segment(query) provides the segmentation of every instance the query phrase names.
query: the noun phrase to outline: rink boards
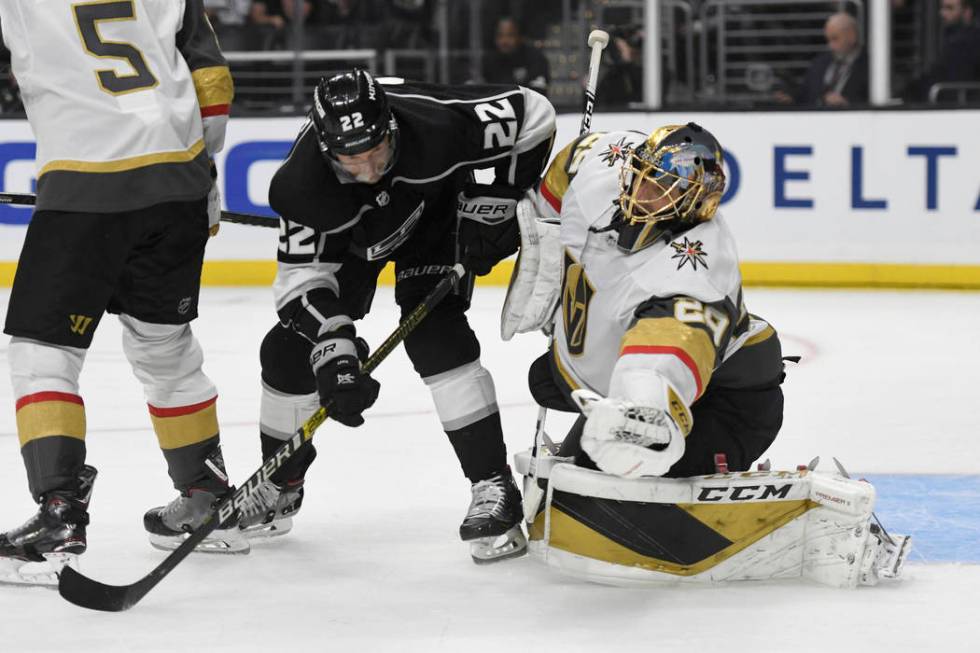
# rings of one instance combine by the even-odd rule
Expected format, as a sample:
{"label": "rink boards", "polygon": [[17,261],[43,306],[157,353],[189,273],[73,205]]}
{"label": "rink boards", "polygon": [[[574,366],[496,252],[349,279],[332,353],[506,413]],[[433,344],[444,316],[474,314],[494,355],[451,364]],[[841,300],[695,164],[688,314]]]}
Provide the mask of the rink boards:
{"label": "rink boards", "polygon": [[[635,113],[595,115],[596,130],[627,128],[648,132],[661,124],[694,120],[712,130],[724,145],[729,184],[721,207],[737,237],[746,285],[980,288],[980,182],[980,133],[976,132],[980,111],[808,112],[752,112],[672,114]],[[227,210],[271,216],[266,200],[269,181],[302,123],[302,118],[232,119],[225,149],[217,158],[222,193]],[[269,285],[275,272],[276,231],[225,224],[221,236],[210,243],[204,281],[208,285]],[[7,192],[30,192],[34,186],[34,141],[26,121],[0,121],[0,181]],[[0,205],[0,284],[9,285],[31,209]],[[577,136],[578,115],[559,115],[558,145]],[[503,286],[509,277],[511,262],[506,262],[482,282]]]}

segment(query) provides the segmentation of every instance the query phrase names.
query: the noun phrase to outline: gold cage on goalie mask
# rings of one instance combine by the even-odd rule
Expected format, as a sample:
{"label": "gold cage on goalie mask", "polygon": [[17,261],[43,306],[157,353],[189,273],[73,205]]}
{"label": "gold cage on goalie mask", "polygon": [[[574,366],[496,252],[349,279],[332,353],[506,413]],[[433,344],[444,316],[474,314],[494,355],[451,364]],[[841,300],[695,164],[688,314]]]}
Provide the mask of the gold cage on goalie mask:
{"label": "gold cage on goalie mask", "polygon": [[721,147],[711,134],[693,122],[686,125],[671,125],[659,128],[648,137],[645,142],[631,151],[621,169],[619,205],[626,223],[632,225],[678,219],[695,223],[710,220],[719,206],[725,186]]}

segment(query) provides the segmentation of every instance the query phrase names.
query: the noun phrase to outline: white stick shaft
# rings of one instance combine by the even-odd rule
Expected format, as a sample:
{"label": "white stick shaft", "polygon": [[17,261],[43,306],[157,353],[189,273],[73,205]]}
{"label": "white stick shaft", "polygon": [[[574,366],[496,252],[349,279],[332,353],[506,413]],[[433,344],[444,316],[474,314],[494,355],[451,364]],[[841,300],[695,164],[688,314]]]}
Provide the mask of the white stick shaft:
{"label": "white stick shaft", "polygon": [[595,106],[597,81],[602,52],[608,40],[608,35],[604,42],[596,42],[592,43],[587,82],[585,92],[585,104],[580,131],[580,135],[588,133],[591,129],[591,121]]}

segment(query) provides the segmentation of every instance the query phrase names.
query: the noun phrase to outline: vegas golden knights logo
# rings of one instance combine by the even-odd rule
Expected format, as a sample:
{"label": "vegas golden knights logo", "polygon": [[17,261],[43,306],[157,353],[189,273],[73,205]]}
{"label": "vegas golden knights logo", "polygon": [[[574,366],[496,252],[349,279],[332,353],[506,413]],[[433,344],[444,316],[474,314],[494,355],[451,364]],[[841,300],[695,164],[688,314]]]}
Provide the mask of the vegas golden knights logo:
{"label": "vegas golden knights logo", "polygon": [[566,250],[564,258],[564,275],[562,305],[562,313],[567,347],[570,354],[576,356],[582,355],[585,347],[588,311],[591,300],[595,292],[595,288],[589,280],[582,265],[576,261]]}
{"label": "vegas golden knights logo", "polygon": [[71,325],[69,330],[78,335],[84,335],[87,329],[93,321],[93,318],[88,316],[71,314],[69,317]]}

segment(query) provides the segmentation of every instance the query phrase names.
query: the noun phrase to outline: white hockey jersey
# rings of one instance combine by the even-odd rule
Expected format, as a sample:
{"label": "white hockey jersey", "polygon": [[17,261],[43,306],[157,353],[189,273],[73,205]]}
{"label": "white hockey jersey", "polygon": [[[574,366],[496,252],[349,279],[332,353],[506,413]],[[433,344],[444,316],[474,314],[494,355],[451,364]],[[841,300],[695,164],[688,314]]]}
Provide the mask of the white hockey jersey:
{"label": "white hockey jersey", "polygon": [[124,211],[169,201],[203,198],[212,184],[202,119],[219,123],[207,140],[211,150],[220,148],[232,95],[232,79],[203,10],[203,0],[112,0],[72,3],[61,0],[0,0],[3,40],[11,52],[12,66],[37,143],[38,209],[96,212]]}
{"label": "white hockey jersey", "polygon": [[[564,257],[561,315],[556,321],[553,351],[555,366],[570,389],[586,387],[604,396],[626,399],[648,406],[652,398],[644,396],[648,384],[632,382],[638,374],[658,373],[673,386],[688,407],[701,395],[719,370],[738,350],[767,341],[775,332],[766,322],[748,314],[743,303],[738,257],[732,235],[721,215],[629,255],[617,247],[618,232],[606,229],[617,212],[621,169],[630,149],[642,143],[647,135],[626,131],[585,135],[562,150],[553,161],[539,189],[539,211],[547,218],[559,218]],[[725,382],[740,388],[771,379],[782,372],[778,356],[757,369],[726,369]]]}

